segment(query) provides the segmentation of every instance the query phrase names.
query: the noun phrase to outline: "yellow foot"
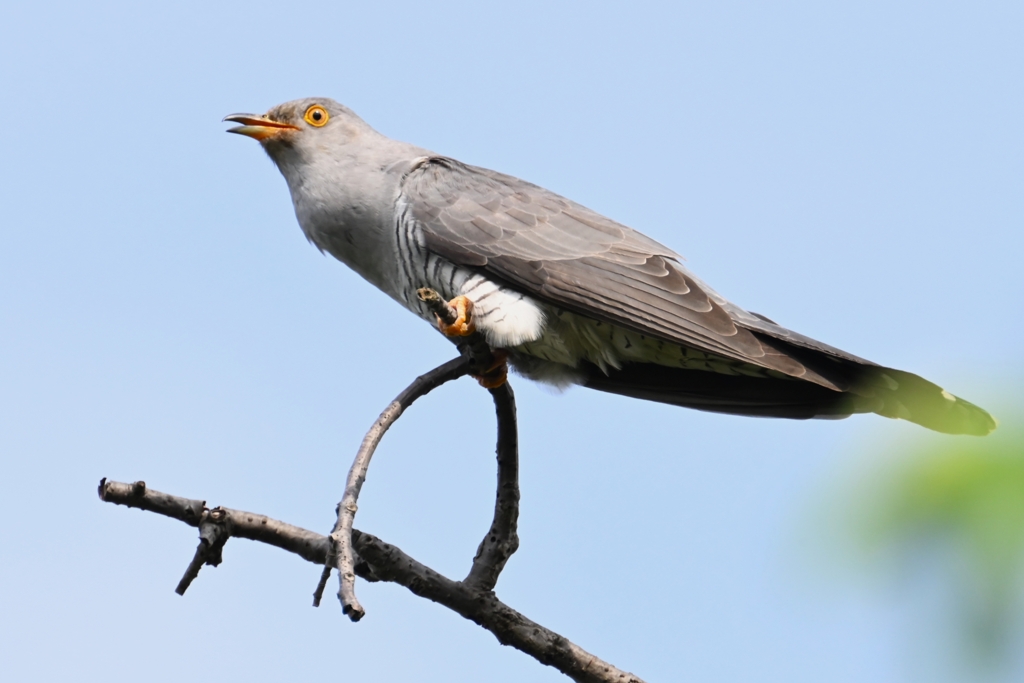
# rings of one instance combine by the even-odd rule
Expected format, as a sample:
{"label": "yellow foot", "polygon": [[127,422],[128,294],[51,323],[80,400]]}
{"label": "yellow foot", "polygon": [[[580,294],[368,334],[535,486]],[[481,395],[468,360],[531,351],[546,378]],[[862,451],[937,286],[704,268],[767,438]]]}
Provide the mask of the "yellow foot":
{"label": "yellow foot", "polygon": [[507,382],[507,376],[508,368],[506,362],[508,354],[505,350],[499,349],[495,349],[491,351],[495,361],[491,366],[485,369],[483,373],[473,376],[482,387],[490,389],[499,387]]}
{"label": "yellow foot", "polygon": [[465,296],[458,296],[447,303],[457,311],[457,319],[450,325],[447,324],[438,317],[438,327],[443,334],[450,337],[462,337],[472,335],[475,331],[475,325],[472,319],[473,302]]}

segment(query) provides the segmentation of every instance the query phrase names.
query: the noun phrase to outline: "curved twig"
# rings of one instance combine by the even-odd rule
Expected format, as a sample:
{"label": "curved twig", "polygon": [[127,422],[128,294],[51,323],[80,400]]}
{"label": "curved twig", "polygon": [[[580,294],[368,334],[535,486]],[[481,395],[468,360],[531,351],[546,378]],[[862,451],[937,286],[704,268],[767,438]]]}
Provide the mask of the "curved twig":
{"label": "curved twig", "polygon": [[[338,569],[340,582],[338,596],[344,613],[356,622],[366,614],[355,593],[355,554],[352,547],[351,534],[359,494],[374,452],[385,432],[414,401],[446,382],[466,374],[492,368],[496,359],[482,334],[475,332],[455,341],[461,356],[419,377],[384,410],[364,438],[349,473],[344,494],[337,511],[337,521],[330,535],[335,549],[334,562],[325,566],[314,594],[314,606],[319,606],[333,563]],[[495,525],[499,523],[498,514],[502,509],[503,529],[497,533],[493,525],[488,537],[495,533],[502,539],[501,549],[487,554],[476,574],[470,573],[473,580],[487,582],[492,589],[503,566],[518,544],[515,534],[515,518],[518,513],[518,484],[515,478],[518,457],[513,452],[513,475],[512,486],[515,490],[514,512],[511,524],[511,532],[514,544],[509,551],[507,514],[508,504],[496,505]],[[417,291],[418,298],[441,320],[447,324],[455,323],[457,312],[434,289],[422,288]],[[506,382],[503,394],[494,394],[496,402],[502,400],[511,405],[513,450],[517,450],[515,439],[514,407],[512,393]],[[487,541],[486,537],[477,553],[479,559]],[[499,468],[501,461],[499,434]],[[474,571],[479,564],[474,560]],[[485,573],[483,566],[491,567]]]}
{"label": "curved twig", "polygon": [[[353,621],[361,619],[365,613],[355,594],[355,556],[352,545],[352,531],[359,493],[364,482],[370,461],[384,433],[414,401],[446,382],[460,377],[470,372],[471,362],[468,357],[458,357],[419,377],[402,392],[381,414],[364,438],[349,472],[343,497],[338,507],[338,518],[330,537],[335,550],[336,566],[339,572],[340,584],[338,595],[344,613]],[[326,568],[321,578],[321,584],[325,583],[324,578],[329,572]],[[314,604],[319,604],[319,598],[316,594]]]}
{"label": "curved twig", "polygon": [[[595,657],[562,636],[534,622],[502,602],[492,592],[446,578],[407,555],[399,549],[369,534],[353,529],[352,536],[355,547],[366,564],[356,564],[355,571],[363,578],[393,582],[405,587],[414,593],[449,608],[494,634],[500,643],[511,646],[556,669],[580,683],[644,683],[639,678]],[[312,563],[323,565],[330,555],[332,543],[328,537],[260,514],[219,507],[219,520],[230,536],[258,541],[292,552]],[[149,511],[176,519],[199,528],[205,508],[205,502],[171,495],[149,489],[142,481],[131,484],[102,480],[99,487],[99,496],[104,501]]]}
{"label": "curved twig", "polygon": [[518,438],[515,399],[510,385],[506,382],[501,386],[490,390],[497,414],[497,444],[496,451],[498,468],[497,487],[494,515],[491,527],[479,546],[470,571],[464,583],[488,591],[493,590],[500,574],[511,555],[518,549],[519,541],[517,534],[518,506],[520,496],[518,482]]}

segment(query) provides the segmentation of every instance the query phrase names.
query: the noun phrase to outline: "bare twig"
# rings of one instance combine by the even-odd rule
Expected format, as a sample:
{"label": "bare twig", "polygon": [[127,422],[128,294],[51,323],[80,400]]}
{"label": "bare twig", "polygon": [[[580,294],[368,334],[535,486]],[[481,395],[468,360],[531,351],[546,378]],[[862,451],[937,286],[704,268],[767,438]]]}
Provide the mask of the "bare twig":
{"label": "bare twig", "polygon": [[518,441],[515,400],[510,384],[506,383],[501,386],[490,390],[495,404],[498,425],[497,448],[498,478],[494,515],[490,529],[480,544],[465,583],[483,590],[493,590],[500,574],[509,558],[518,548],[517,526],[519,497],[518,474]]}
{"label": "bare twig", "polygon": [[[356,622],[366,614],[355,593],[355,554],[352,547],[351,534],[359,494],[374,452],[385,432],[414,401],[442,384],[465,374],[492,372],[498,360],[480,332],[474,332],[455,341],[461,356],[418,378],[383,411],[364,438],[349,473],[343,498],[339,505],[337,522],[330,536],[336,551],[335,563],[338,569],[340,582],[338,596],[345,614]],[[487,537],[503,538],[501,551],[487,554],[482,563],[475,562],[473,568],[480,567],[473,579],[493,586],[506,561],[518,545],[514,530],[515,522],[513,517],[511,529],[514,546],[509,546],[507,529],[495,536],[495,527]],[[422,288],[417,291],[418,298],[446,324],[454,324],[459,314],[434,289]],[[314,605],[319,606],[330,570],[325,568],[314,594]],[[518,485],[513,477],[516,501],[518,501]],[[512,401],[511,389],[507,389],[506,401]],[[496,505],[496,516],[500,506],[503,511],[508,507]],[[485,544],[481,544],[478,557],[483,550]],[[491,567],[485,573],[484,566]],[[502,524],[508,528],[507,520]]]}
{"label": "bare twig", "polygon": [[319,607],[322,600],[322,597],[333,568],[333,562],[327,561],[322,571],[320,579],[314,592],[313,607]]}
{"label": "bare twig", "polygon": [[[339,573],[340,583],[338,595],[344,613],[354,621],[361,619],[365,613],[355,594],[355,558],[352,545],[352,531],[359,493],[364,482],[370,461],[384,433],[414,401],[444,383],[467,374],[472,366],[468,357],[458,357],[419,377],[397,397],[381,414],[364,438],[349,473],[343,498],[339,504],[337,522],[330,536],[336,552],[336,565]],[[315,604],[319,602],[318,595],[314,595]]]}
{"label": "bare twig", "polygon": [[200,540],[192,560],[186,570],[176,589],[178,595],[183,595],[192,582],[198,575],[199,571],[204,564],[216,567],[222,562],[222,549],[230,536],[230,530],[227,525],[228,521],[220,508],[212,510],[204,509],[199,523],[200,535]]}
{"label": "bare twig", "polygon": [[[306,560],[321,565],[325,562],[329,548],[328,537],[258,514],[223,508],[216,508],[223,513],[231,537],[244,538],[265,543],[294,553]],[[206,507],[204,501],[180,497],[151,490],[141,481],[129,484],[104,480],[99,485],[99,497],[105,501],[153,512],[176,519],[194,527],[200,527],[202,515]]]}
{"label": "bare twig", "polygon": [[[393,582],[405,587],[412,592],[449,608],[491,632],[503,644],[511,646],[558,670],[579,683],[643,683],[638,677],[623,671],[586,652],[562,636],[532,621],[500,601],[493,592],[448,579],[413,559],[399,549],[369,534],[352,530],[353,545],[365,563],[355,564],[355,571],[362,577]],[[325,565],[331,550],[331,542],[328,537],[258,514],[220,507],[224,527],[232,537],[252,539],[287,550],[317,565]],[[158,513],[184,522],[194,527],[200,526],[204,502],[148,490],[144,483],[129,484],[102,480],[99,487],[100,498],[105,501]]]}

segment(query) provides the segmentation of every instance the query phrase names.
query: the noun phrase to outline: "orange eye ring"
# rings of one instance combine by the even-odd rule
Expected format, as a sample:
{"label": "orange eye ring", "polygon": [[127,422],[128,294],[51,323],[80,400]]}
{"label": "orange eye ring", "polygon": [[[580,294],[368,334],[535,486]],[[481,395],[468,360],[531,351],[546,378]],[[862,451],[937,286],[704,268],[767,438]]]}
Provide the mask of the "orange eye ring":
{"label": "orange eye ring", "polygon": [[320,105],[313,105],[307,109],[304,115],[304,120],[309,124],[315,127],[322,127],[327,123],[330,117],[325,108]]}

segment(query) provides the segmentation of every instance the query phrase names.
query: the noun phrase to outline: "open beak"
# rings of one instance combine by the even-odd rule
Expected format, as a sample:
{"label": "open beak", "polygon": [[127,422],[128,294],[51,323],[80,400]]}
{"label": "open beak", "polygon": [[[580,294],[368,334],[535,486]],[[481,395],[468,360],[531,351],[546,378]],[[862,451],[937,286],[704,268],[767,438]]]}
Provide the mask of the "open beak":
{"label": "open beak", "polygon": [[266,115],[260,116],[249,114],[233,114],[225,117],[223,121],[238,123],[243,125],[230,128],[227,132],[248,136],[260,141],[276,136],[287,131],[300,129],[296,126],[271,120]]}

